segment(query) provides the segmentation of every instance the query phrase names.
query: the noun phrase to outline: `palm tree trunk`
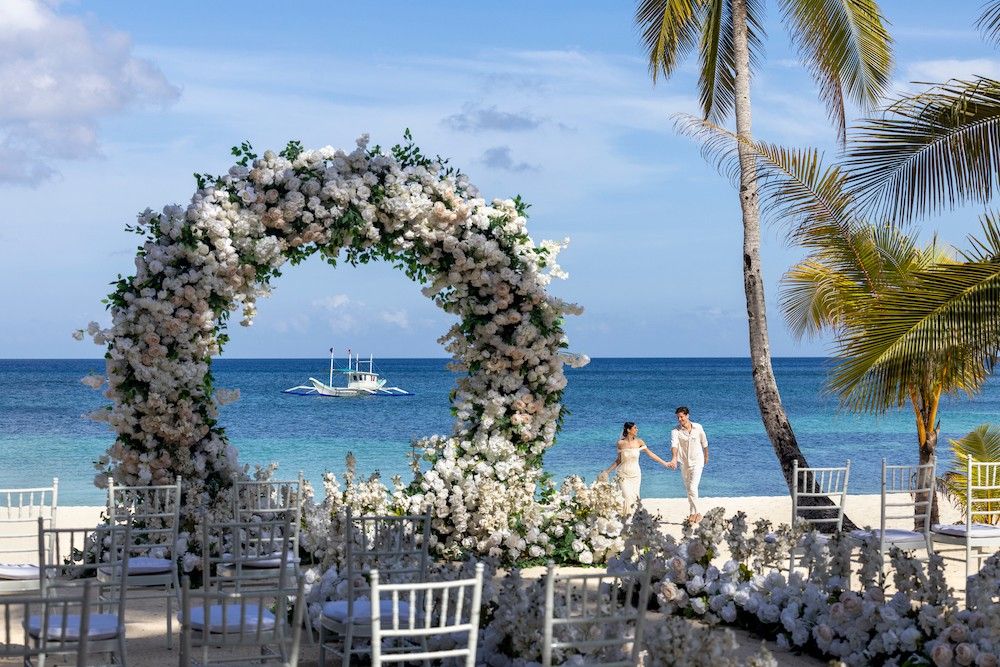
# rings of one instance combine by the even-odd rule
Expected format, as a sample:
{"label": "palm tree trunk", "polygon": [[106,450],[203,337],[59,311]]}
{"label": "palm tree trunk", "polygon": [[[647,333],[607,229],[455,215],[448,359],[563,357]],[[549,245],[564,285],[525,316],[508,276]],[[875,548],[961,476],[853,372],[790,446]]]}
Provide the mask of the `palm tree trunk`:
{"label": "palm tree trunk", "polygon": [[[939,432],[937,421],[937,416],[940,399],[940,389],[926,389],[922,391],[911,387],[910,394],[910,400],[915,414],[919,452],[919,464],[924,465],[936,463],[936,449]],[[936,491],[931,491],[934,496],[932,500],[930,520],[931,524],[939,523],[939,510]],[[925,529],[922,523],[915,518],[914,523],[914,530],[921,531]],[[922,494],[918,494],[917,501],[926,501]]]}
{"label": "palm tree trunk", "polygon": [[[742,141],[751,141],[750,59],[748,41],[746,0],[732,0],[733,47],[735,71],[735,113],[737,134],[740,139],[738,150],[740,169],[740,199],[744,231],[743,254],[743,271],[749,330],[749,345],[755,391],[763,423],[781,467],[790,492],[793,487],[793,461],[798,460],[800,468],[809,466],[801,452],[781,400],[772,367],[766,318],[766,307],[760,257],[760,215],[755,163],[755,157]],[[844,527],[853,528],[854,524],[845,518]]]}

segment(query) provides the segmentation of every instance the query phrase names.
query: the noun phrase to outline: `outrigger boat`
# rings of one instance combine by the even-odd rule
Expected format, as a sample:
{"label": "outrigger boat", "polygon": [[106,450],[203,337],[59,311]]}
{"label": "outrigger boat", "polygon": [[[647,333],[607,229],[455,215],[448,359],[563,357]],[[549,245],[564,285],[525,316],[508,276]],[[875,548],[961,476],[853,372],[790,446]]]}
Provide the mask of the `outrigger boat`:
{"label": "outrigger boat", "polygon": [[[410,396],[414,394],[397,387],[385,387],[387,380],[381,378],[374,370],[373,356],[366,362],[360,360],[359,356],[353,356],[349,349],[347,368],[335,368],[334,349],[330,348],[330,360],[329,383],[324,383],[314,378],[309,378],[310,385],[302,385],[287,389],[283,393],[302,395],[314,395],[332,397],[385,396]],[[343,374],[347,376],[347,387],[333,386],[334,372]]]}

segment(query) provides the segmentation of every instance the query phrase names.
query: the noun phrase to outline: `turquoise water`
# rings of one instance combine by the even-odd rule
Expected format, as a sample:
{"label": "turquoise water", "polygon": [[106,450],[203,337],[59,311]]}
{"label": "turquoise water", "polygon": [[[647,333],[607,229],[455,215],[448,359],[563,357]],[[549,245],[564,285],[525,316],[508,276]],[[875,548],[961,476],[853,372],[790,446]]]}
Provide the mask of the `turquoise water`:
{"label": "turquoise water", "polygon": [[[762,495],[783,493],[784,487],[770,444],[761,426],[747,359],[731,359],[596,359],[583,369],[567,369],[569,384],[564,398],[570,413],[554,447],[546,455],[546,468],[558,478],[575,473],[590,479],[612,462],[622,421],[636,421],[646,443],[666,458],[675,405],[690,405],[693,419],[703,424],[711,442],[711,459],[701,482],[702,495]],[[412,438],[451,432],[451,421],[447,397],[455,379],[443,359],[382,359],[376,365],[390,383],[416,393],[413,397],[339,399],[285,395],[281,390],[326,374],[327,360],[221,359],[214,364],[217,386],[241,389],[241,400],[222,409],[221,420],[244,463],[279,462],[284,477],[302,470],[318,485],[323,470],[341,471],[346,453],[354,452],[360,472],[409,475],[407,456]],[[92,462],[114,439],[106,426],[81,417],[107,400],[78,381],[83,375],[104,369],[101,360],[0,360],[0,487],[42,485],[59,476],[61,504],[100,504],[104,495],[92,485]],[[916,462],[915,428],[908,408],[879,417],[859,416],[838,411],[836,401],[821,392],[829,362],[814,358],[782,358],[774,363],[781,392],[802,450],[812,465],[834,465],[852,458],[851,488],[859,492],[878,492],[880,459],[884,456],[896,462]],[[1000,382],[993,377],[979,396],[946,399],[941,411],[942,443],[1000,415]],[[681,477],[645,459],[642,493],[646,497],[683,497]]]}

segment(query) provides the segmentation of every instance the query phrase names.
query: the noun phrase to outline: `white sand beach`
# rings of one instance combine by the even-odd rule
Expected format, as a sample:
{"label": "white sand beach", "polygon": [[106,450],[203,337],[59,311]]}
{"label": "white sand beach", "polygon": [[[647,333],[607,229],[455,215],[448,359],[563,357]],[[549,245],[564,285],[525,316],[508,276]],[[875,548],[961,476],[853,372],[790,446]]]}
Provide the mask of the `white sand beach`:
{"label": "white sand beach", "polygon": [[[130,661],[143,667],[158,667],[177,664],[177,650],[167,650],[165,646],[165,603],[160,600],[137,600],[129,606],[127,632]],[[751,524],[758,519],[765,518],[776,524],[789,522],[792,501],[784,496],[757,496],[753,497],[733,497],[703,498],[700,504],[703,513],[713,507],[724,507],[727,516],[743,510]],[[662,517],[662,530],[679,537],[682,531],[682,524],[688,510],[686,498],[653,498],[642,500],[643,504],[649,511]],[[859,525],[878,525],[880,508],[879,495],[851,495],[846,503],[847,515]],[[60,527],[78,527],[91,526],[97,523],[104,508],[92,506],[68,506],[59,508],[57,520]],[[798,666],[825,664],[811,658],[793,654],[779,648],[771,642],[766,643],[781,665]],[[749,656],[757,650],[761,640],[743,631],[737,631],[741,656]],[[301,665],[308,667],[318,664],[316,647],[304,639]],[[949,581],[956,589],[962,587],[962,573],[958,565],[950,564],[948,572]],[[950,504],[942,503],[941,508],[941,521],[952,522],[959,520],[959,514]],[[525,576],[540,576],[544,568],[538,567],[525,570]]]}

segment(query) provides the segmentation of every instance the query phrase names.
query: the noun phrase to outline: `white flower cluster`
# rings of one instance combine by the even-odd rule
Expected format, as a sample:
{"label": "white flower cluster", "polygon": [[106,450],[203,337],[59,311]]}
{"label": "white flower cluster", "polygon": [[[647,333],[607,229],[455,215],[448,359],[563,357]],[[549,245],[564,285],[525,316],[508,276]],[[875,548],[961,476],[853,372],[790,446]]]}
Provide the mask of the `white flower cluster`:
{"label": "white flower cluster", "polygon": [[[800,528],[784,526],[773,532],[761,521],[750,535],[742,513],[725,522],[720,507],[709,512],[697,530],[688,529],[680,544],[649,533],[650,518],[637,516],[627,530],[625,551],[609,565],[619,570],[650,567],[656,580],[654,591],[663,613],[698,618],[708,624],[727,623],[750,627],[784,647],[803,651],[847,665],[933,664],[942,667],[954,665],[996,665],[1000,652],[1000,607],[995,599],[1000,588],[1000,553],[989,559],[979,574],[969,579],[969,608],[961,612],[944,578],[943,558],[933,553],[925,563],[897,549],[890,550],[888,568],[891,573],[894,592],[890,595],[882,581],[883,564],[876,542],[861,545],[859,590],[849,590],[850,544],[838,536],[822,540],[815,532],[803,536]],[[780,542],[787,562],[789,544],[798,546],[806,573],[797,570],[788,576],[764,566],[776,558],[770,551]],[[730,558],[724,562],[718,557],[723,542],[728,543]]]}
{"label": "white flower cluster", "polygon": [[[237,393],[213,388],[210,360],[225,345],[228,314],[241,307],[244,325],[252,324],[258,298],[269,294],[269,283],[286,261],[298,262],[317,251],[333,263],[342,253],[351,264],[381,258],[400,264],[408,276],[425,284],[424,293],[460,320],[441,340],[454,359],[453,367],[469,371],[458,382],[451,401],[457,417],[454,434],[422,441],[425,467],[410,486],[407,509],[433,508],[435,534],[442,552],[474,551],[515,560],[548,548],[542,536],[559,504],[539,505],[534,499],[544,451],[552,444],[562,415],[563,365],[586,363],[586,357],[566,354],[562,319],[581,310],[546,293],[551,278],[565,276],[555,260],[564,243],[534,243],[528,235],[521,200],[484,200],[462,175],[422,156],[413,143],[395,147],[390,155],[368,147],[364,136],[351,153],[331,148],[304,151],[295,141],[279,154],[252,155],[247,144],[233,153],[243,158],[222,178],[199,176],[200,186],[187,207],[173,206],[141,214],[133,230],[146,236],[135,259],[136,275],[119,280],[109,299],[112,323],[106,330],[93,323],[86,330],[96,343],[107,346],[107,393],[114,405],[101,415],[118,434],[99,473],[127,485],[168,483],[180,474],[188,483],[184,516],[225,508],[224,490],[241,471],[235,450],[217,423],[217,407],[237,398]],[[596,541],[581,537],[595,560],[614,548],[615,528],[592,530]]]}

